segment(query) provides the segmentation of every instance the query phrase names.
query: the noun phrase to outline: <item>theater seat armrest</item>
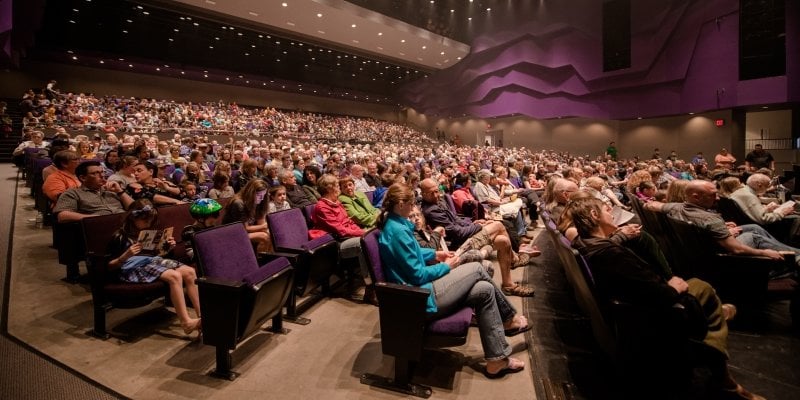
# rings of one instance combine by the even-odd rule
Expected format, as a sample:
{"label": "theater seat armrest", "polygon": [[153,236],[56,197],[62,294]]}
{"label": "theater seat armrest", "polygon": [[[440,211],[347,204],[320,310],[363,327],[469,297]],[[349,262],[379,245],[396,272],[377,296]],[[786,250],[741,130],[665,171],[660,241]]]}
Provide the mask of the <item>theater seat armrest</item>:
{"label": "theater seat armrest", "polygon": [[245,285],[243,282],[238,282],[209,277],[201,277],[196,280],[197,285],[201,287],[207,287],[214,288],[223,289],[227,288],[233,290],[238,290]]}
{"label": "theater seat armrest", "polygon": [[391,283],[384,282],[376,283],[376,290],[384,291],[389,293],[393,293],[402,294],[406,296],[410,296],[416,298],[422,298],[427,299],[428,295],[431,294],[429,290],[413,286]]}

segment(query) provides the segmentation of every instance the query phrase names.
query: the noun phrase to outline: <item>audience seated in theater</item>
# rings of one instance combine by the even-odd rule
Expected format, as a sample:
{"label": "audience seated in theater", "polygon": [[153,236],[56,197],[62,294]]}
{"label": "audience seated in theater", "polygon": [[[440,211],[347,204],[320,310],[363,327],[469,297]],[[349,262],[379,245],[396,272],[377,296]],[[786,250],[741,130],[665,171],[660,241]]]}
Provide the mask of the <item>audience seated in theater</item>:
{"label": "audience seated in theater", "polygon": [[103,169],[98,161],[86,161],[77,166],[75,173],[82,185],[71,188],[60,195],[52,212],[57,215],[58,222],[62,223],[78,221],[88,216],[97,215],[105,215],[124,212],[126,207],[132,203],[133,199],[114,182],[106,182],[103,173]]}
{"label": "audience seated in theater", "polygon": [[760,173],[751,174],[747,179],[747,184],[740,187],[731,193],[729,197],[734,200],[748,217],[756,223],[763,226],[785,220],[792,221],[785,226],[789,231],[787,236],[790,240],[790,244],[796,243],[800,232],[800,217],[796,214],[794,206],[790,207],[779,208],[780,204],[772,202],[766,205],[762,204],[760,197],[764,197],[771,184],[771,177]]}
{"label": "audience seated in theater", "polygon": [[320,199],[321,195],[317,188],[317,182],[322,175],[321,169],[315,165],[307,165],[304,170],[303,177],[303,190],[309,195],[313,197],[315,201]]}
{"label": "audience seated in theater", "polygon": [[661,269],[650,264],[628,249],[609,239],[618,229],[613,223],[609,208],[599,200],[591,198],[572,201],[568,207],[579,236],[572,244],[589,261],[600,300],[608,302],[615,299],[650,309],[655,313],[667,313],[674,304],[686,301],[685,296],[691,296],[700,303],[707,325],[707,332],[701,342],[714,351],[701,352],[711,369],[711,382],[714,390],[719,392],[720,398],[731,399],[764,399],[759,396],[750,393],[734,381],[727,364],[727,320],[733,317],[735,309],[732,305],[722,304],[710,284],[695,278],[685,281],[677,276],[665,277]]}
{"label": "audience seated in theater", "polygon": [[212,178],[212,182],[213,186],[208,192],[207,197],[215,200],[221,200],[230,198],[234,196],[234,191],[233,187],[229,184],[230,176],[220,172],[215,172]]}
{"label": "audience seated in theater", "polygon": [[195,233],[215,226],[218,224],[222,207],[216,200],[208,198],[195,200],[189,207],[190,214],[194,220],[194,223],[183,228],[181,239],[184,245],[187,262],[191,263],[195,263],[192,239]]}
{"label": "audience seated in theater", "polygon": [[[491,173],[487,168],[478,172],[478,181],[475,185],[474,190],[476,199],[494,215],[498,215],[508,221],[512,222],[517,234],[521,237],[525,235],[527,225],[521,210],[524,206],[524,202],[516,193],[504,194],[498,183],[497,177]],[[513,193],[513,188],[508,190]]]}
{"label": "audience seated in theater", "polygon": [[[414,236],[421,248],[428,248],[438,251],[450,251],[444,239],[445,233],[444,227],[429,228],[422,212],[418,206],[414,206],[414,208],[409,215],[409,219],[414,225]],[[491,252],[491,247],[485,246],[481,249],[475,249],[473,244],[470,239],[452,253],[458,259],[456,265],[459,265],[471,262],[480,262],[491,276],[495,273],[491,262],[488,258]],[[427,265],[434,263],[434,260],[428,260]]]}
{"label": "audience seated in theater", "polygon": [[485,209],[482,204],[479,203],[472,193],[472,182],[469,175],[466,173],[460,173],[455,177],[454,184],[455,188],[452,193],[452,197],[456,212],[475,220],[485,219]]}
{"label": "audience seated in theater", "polygon": [[380,211],[372,205],[363,192],[357,191],[355,187],[355,182],[351,176],[347,176],[339,179],[340,189],[341,193],[338,198],[350,218],[360,227],[364,229],[370,229],[376,225]]}
{"label": "audience seated in theater", "polygon": [[[738,226],[731,222],[726,222],[718,215],[705,210],[714,208],[717,198],[717,190],[715,184],[708,181],[696,180],[690,182],[686,189],[686,199],[684,203],[661,203],[653,201],[645,204],[645,208],[652,210],[666,213],[669,217],[694,224],[705,231],[723,248],[732,254],[738,254],[762,256],[777,260],[782,260],[783,256],[779,251],[794,253],[796,262],[800,265],[800,250],[781,243],[760,226],[753,224]],[[770,276],[775,277],[787,276],[787,271],[772,271]]]}
{"label": "audience seated in theater", "polygon": [[365,171],[363,166],[359,164],[354,164],[350,169],[350,173],[352,177],[355,186],[355,190],[364,193],[370,191],[374,191],[375,187],[370,185],[367,181],[364,175]]}
{"label": "audience seated in theater", "polygon": [[546,193],[545,198],[548,202],[545,207],[547,211],[549,211],[553,220],[557,220],[563,212],[571,194],[577,192],[579,189],[578,185],[573,181],[566,179],[554,177],[548,183],[548,187],[549,193]]}
{"label": "audience seated in theater", "polygon": [[642,181],[637,188],[635,195],[639,199],[643,202],[647,202],[653,200],[658,189],[654,183],[650,181]]}
{"label": "audience seated in theater", "polygon": [[134,177],[136,181],[128,185],[124,190],[135,200],[144,198],[157,205],[176,204],[180,202],[176,197],[180,195],[181,190],[173,184],[165,180],[154,178],[157,173],[157,167],[152,163],[148,161],[142,163],[137,163],[134,169]]}
{"label": "audience seated in theater", "polygon": [[[488,378],[495,378],[524,370],[524,362],[511,357],[512,349],[505,338],[529,330],[530,326],[526,318],[517,314],[515,309],[495,285],[481,263],[473,262],[457,266],[458,259],[450,252],[438,251],[428,248],[421,248],[414,237],[414,225],[407,219],[415,206],[414,194],[407,185],[393,184],[387,193],[380,223],[379,249],[387,280],[394,283],[414,285],[429,290],[427,310],[430,319],[445,316],[465,306],[474,308],[481,337],[486,363],[484,372]],[[431,259],[440,263],[429,266],[425,264]]]}
{"label": "audience seated in theater", "polygon": [[360,279],[356,279],[355,286],[349,287],[352,295],[361,284],[361,279],[369,280],[367,261],[361,249],[361,237],[366,232],[350,218],[339,199],[341,192],[339,184],[339,178],[331,174],[325,174],[319,179],[318,188],[321,196],[316,204],[312,217],[314,228],[331,234],[339,243],[340,259],[357,259],[357,265],[354,271]]}
{"label": "audience seated in theater", "polygon": [[[184,332],[188,334],[201,329],[201,314],[198,290],[195,283],[196,275],[194,269],[170,258],[170,252],[176,243],[175,239],[171,236],[166,239],[165,248],[150,251],[143,249],[139,239],[140,231],[151,229],[155,227],[158,213],[155,207],[146,199],[141,199],[133,202],[120,230],[113,236],[109,243],[107,252],[112,258],[109,262],[109,267],[118,270],[120,280],[132,283],[148,283],[157,280],[162,280],[168,284],[171,301]],[[185,294],[189,298],[198,318],[190,318],[185,301]]]}
{"label": "audience seated in theater", "polygon": [[268,252],[272,250],[271,238],[266,220],[267,204],[265,200],[267,194],[268,186],[263,180],[256,178],[249,181],[248,184],[232,197],[225,209],[223,220],[224,224],[239,222],[243,223],[250,239],[257,247],[257,252]]}
{"label": "audience seated in theater", "polygon": [[271,213],[287,210],[291,208],[290,204],[287,200],[287,192],[285,187],[281,185],[270,187],[269,192],[269,198],[268,209],[267,214]]}
{"label": "audience seated in theater", "polygon": [[27,148],[41,148],[43,149],[49,147],[49,142],[43,140],[44,138],[44,133],[41,131],[33,131],[31,134],[31,139],[26,141],[21,142],[17,147],[13,150],[12,155],[14,159],[14,163],[21,167],[24,155],[24,150]]}
{"label": "audience seated in theater", "polygon": [[313,195],[306,191],[299,185],[297,183],[295,174],[291,171],[284,170],[278,174],[278,178],[281,184],[285,189],[288,202],[294,208],[303,208],[309,205],[315,204],[317,200]]}
{"label": "audience seated in theater", "polygon": [[258,165],[257,161],[253,159],[248,159],[243,161],[240,168],[240,172],[238,176],[238,186],[240,191],[251,181],[255,179],[259,178],[260,174],[259,174],[257,169]]}
{"label": "audience seated in theater", "polygon": [[74,151],[68,150],[63,150],[56,153],[53,158],[53,164],[58,169],[45,179],[42,187],[42,191],[49,200],[55,205],[58,197],[68,189],[80,186],[80,182],[75,175],[75,171],[80,162],[79,156]]}
{"label": "audience seated in theater", "polygon": [[718,193],[720,197],[730,198],[732,193],[733,193],[739,189],[744,187],[744,185],[738,176],[730,176],[719,180],[718,185]]}
{"label": "audience seated in theater", "polygon": [[452,247],[459,248],[466,243],[471,243],[471,249],[463,250],[481,250],[485,246],[490,246],[496,251],[502,279],[502,291],[507,295],[511,295],[527,297],[532,296],[534,292],[533,288],[527,287],[513,281],[510,273],[511,269],[528,265],[531,255],[537,256],[541,253],[534,247],[526,246],[521,248],[524,252],[517,254],[513,251],[511,241],[504,225],[497,221],[477,220],[473,222],[466,218],[459,217],[452,213],[445,203],[438,185],[433,179],[427,178],[420,183],[422,194],[422,210],[425,218],[431,227],[445,227],[445,239],[451,242]]}
{"label": "audience seated in theater", "polygon": [[686,198],[685,191],[690,182],[691,181],[681,179],[679,180],[675,180],[670,183],[667,189],[666,198],[666,203],[683,203]]}
{"label": "audience seated in theater", "polygon": [[107,181],[113,182],[117,182],[122,189],[126,189],[129,184],[135,182],[134,172],[134,168],[139,162],[137,157],[127,155],[122,157],[120,161],[116,164],[116,172],[109,177]]}

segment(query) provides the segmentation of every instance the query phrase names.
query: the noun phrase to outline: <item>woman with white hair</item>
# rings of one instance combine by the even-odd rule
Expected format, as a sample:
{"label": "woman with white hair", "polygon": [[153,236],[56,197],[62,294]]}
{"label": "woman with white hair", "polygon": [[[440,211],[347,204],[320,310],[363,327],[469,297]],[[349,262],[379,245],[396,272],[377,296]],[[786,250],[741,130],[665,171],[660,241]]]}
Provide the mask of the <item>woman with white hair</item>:
{"label": "woman with white hair", "polygon": [[798,237],[800,237],[800,217],[795,212],[794,204],[788,203],[784,207],[774,201],[766,205],[762,204],[760,197],[764,195],[771,184],[771,178],[764,174],[759,173],[755,173],[748,178],[745,185],[736,190],[730,194],[730,198],[736,202],[745,214],[756,223],[763,226],[778,223],[785,224],[785,230],[780,229],[781,232],[787,232],[786,244],[793,245],[799,244]]}

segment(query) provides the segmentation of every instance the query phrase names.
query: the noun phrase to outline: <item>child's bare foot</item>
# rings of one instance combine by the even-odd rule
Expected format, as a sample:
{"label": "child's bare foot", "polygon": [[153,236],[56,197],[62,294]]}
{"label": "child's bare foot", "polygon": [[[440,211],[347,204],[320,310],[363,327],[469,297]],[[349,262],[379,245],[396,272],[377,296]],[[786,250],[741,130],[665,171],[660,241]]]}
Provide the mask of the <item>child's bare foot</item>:
{"label": "child's bare foot", "polygon": [[185,334],[189,334],[195,331],[197,331],[201,330],[201,321],[200,317],[195,319],[191,319],[186,323],[182,323],[182,327]]}

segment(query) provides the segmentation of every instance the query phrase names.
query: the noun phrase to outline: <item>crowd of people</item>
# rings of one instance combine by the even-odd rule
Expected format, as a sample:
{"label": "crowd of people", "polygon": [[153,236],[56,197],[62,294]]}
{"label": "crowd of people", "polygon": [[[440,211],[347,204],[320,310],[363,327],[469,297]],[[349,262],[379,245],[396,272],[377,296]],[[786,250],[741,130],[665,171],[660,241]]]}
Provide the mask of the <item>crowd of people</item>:
{"label": "crowd of people", "polygon": [[115,96],[97,96],[85,93],[61,93],[55,89],[55,81],[51,81],[45,90],[38,94],[31,90],[25,93],[20,104],[20,109],[23,115],[23,125],[36,128],[62,126],[71,131],[87,131],[101,133],[136,134],[172,131],[187,134],[216,134],[259,137],[263,136],[290,135],[309,140],[350,141],[363,141],[369,138],[380,137],[382,142],[400,142],[433,143],[432,139],[424,133],[404,125],[373,119],[279,110],[271,107],[261,108],[241,106],[235,103],[216,102],[198,103]]}
{"label": "crowd of people", "polygon": [[[505,337],[530,329],[529,323],[510,306],[505,296],[533,296],[534,288],[511,280],[510,270],[525,266],[541,252],[530,244],[529,231],[537,226],[538,210],[547,209],[562,231],[599,271],[595,276],[601,293],[641,296],[632,300],[659,308],[683,292],[703,299],[716,314],[713,330],[709,327],[709,345],[719,350],[718,385],[729,398],[757,398],[735,383],[727,372],[723,325],[736,309],[717,300],[708,284],[684,280],[674,275],[654,241],[639,226],[637,216],[629,212],[629,199],[635,197],[649,208],[701,226],[725,251],[782,259],[790,251],[800,263],[800,251],[756,225],[737,226],[712,213],[719,191],[739,203],[752,220],[764,225],[782,219],[798,219],[793,208],[779,208],[777,203],[762,204],[759,198],[782,187],[774,180],[774,158],[757,146],[740,169],[735,158],[722,148],[711,171],[701,153],[687,163],[671,154],[663,159],[657,149],[650,159],[620,159],[613,142],[603,154],[588,156],[525,148],[474,147],[410,140],[408,128],[377,121],[282,112],[271,109],[249,109],[230,104],[196,104],[66,94],[56,96],[56,121],[72,127],[92,128],[95,134],[72,137],[62,129],[54,138],[44,138],[42,132],[28,126],[29,139],[19,147],[49,147],[56,170],[45,179],[45,189],[61,222],[127,209],[135,202],[158,205],[194,201],[200,198],[227,199],[225,222],[242,221],[259,251],[270,251],[271,242],[266,213],[315,204],[312,233],[330,233],[343,244],[342,256],[357,259],[355,274],[370,282],[358,239],[370,228],[381,228],[380,247],[389,280],[432,289],[427,309],[432,319],[464,303],[475,307],[487,363],[486,376],[495,377],[525,368],[522,362],[512,358]],[[232,137],[221,143],[202,136],[204,128],[243,131],[310,133],[308,138],[274,136],[270,138]],[[175,134],[166,139],[150,132],[182,127],[202,134]],[[187,332],[198,328],[199,322],[182,312],[181,319]],[[499,288],[492,284],[492,259],[496,260],[502,276]],[[364,137],[368,132],[374,143],[350,143],[346,139]],[[794,241],[800,234],[795,222],[786,237]],[[638,260],[622,269],[617,261],[626,257]],[[797,271],[774,271],[774,277],[784,277]],[[162,263],[158,272],[182,266]]]}

